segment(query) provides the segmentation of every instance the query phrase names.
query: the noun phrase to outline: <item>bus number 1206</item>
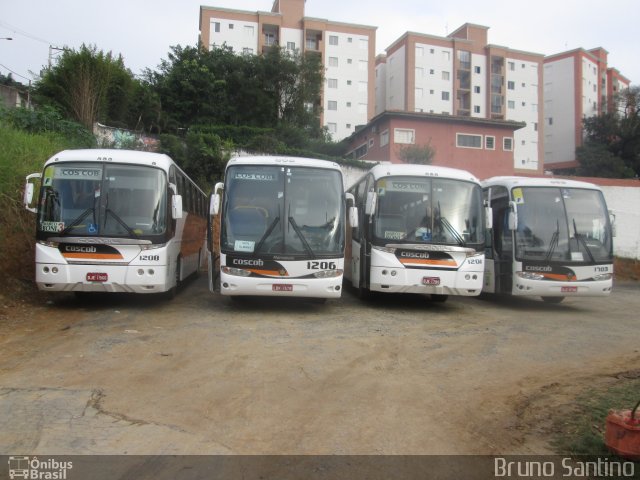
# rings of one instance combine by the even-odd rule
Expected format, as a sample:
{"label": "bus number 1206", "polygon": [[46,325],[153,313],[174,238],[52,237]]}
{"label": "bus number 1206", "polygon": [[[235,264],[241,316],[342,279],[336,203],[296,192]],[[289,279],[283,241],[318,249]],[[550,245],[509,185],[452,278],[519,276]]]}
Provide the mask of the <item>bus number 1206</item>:
{"label": "bus number 1206", "polygon": [[335,270],[337,267],[335,262],[317,261],[308,261],[307,264],[307,269],[316,270]]}

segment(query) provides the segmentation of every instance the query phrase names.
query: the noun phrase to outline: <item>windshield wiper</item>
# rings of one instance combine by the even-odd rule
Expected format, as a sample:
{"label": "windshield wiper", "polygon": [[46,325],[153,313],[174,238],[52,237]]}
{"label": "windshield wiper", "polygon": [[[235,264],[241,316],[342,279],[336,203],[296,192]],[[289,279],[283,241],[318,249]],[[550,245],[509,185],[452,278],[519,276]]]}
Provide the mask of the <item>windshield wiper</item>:
{"label": "windshield wiper", "polygon": [[557,225],[556,231],[553,234],[550,243],[549,247],[546,253],[546,260],[549,261],[552,257],[553,253],[559,242],[559,221],[560,220],[556,219]]}
{"label": "windshield wiper", "polygon": [[139,238],[139,235],[129,226],[112,210],[107,208],[105,211],[105,221],[106,219],[107,214],[110,214],[127,232],[131,235],[137,237],[135,238]]}
{"label": "windshield wiper", "polygon": [[280,216],[277,216],[270,225],[258,242],[254,250],[255,253],[259,252],[267,238],[269,237],[274,229],[278,223],[280,219]]}
{"label": "windshield wiper", "polygon": [[299,237],[302,243],[304,248],[311,257],[315,259],[316,256],[313,250],[310,246],[308,242],[300,228],[297,224],[294,218],[290,214],[290,203],[288,209],[288,221],[292,226],[294,230]]}
{"label": "windshield wiper", "polygon": [[440,202],[438,200],[438,217],[441,223],[449,232],[457,243],[463,247],[467,245],[462,236],[445,217],[441,216]]}
{"label": "windshield wiper", "polygon": [[[80,224],[89,214],[93,212],[95,216],[95,211],[94,207],[89,207],[84,211],[65,228],[61,233],[61,235],[63,235],[67,233],[74,228]],[[94,218],[94,222],[95,224],[95,220]]]}
{"label": "windshield wiper", "polygon": [[582,234],[578,233],[575,218],[573,218],[574,234],[574,236],[578,242],[582,244],[589,257],[590,258],[591,262],[595,262],[595,259]]}

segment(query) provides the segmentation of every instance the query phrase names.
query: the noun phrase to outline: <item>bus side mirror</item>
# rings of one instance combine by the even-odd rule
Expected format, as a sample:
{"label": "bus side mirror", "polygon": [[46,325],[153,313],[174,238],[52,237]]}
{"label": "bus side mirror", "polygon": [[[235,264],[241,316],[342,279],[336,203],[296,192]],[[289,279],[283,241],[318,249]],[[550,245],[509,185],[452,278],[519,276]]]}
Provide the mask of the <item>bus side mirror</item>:
{"label": "bus side mirror", "polygon": [[41,177],[41,173],[35,173],[27,176],[26,181],[23,199],[23,203],[26,209],[32,213],[36,213],[37,209],[35,204],[34,206],[35,196],[35,188]]}
{"label": "bus side mirror", "polygon": [[183,218],[183,213],[182,196],[173,194],[171,198],[172,198],[171,204],[172,212],[172,218],[175,220]]}
{"label": "bus side mirror", "polygon": [[376,192],[372,191],[367,192],[367,196],[365,208],[365,214],[368,215],[372,215],[375,213],[377,205],[377,196]]}
{"label": "bus side mirror", "polygon": [[517,230],[518,226],[517,206],[516,206],[515,202],[510,201],[509,204],[510,210],[508,214],[508,229],[511,231]]}
{"label": "bus side mirror", "polygon": [[223,183],[219,182],[214,186],[214,192],[211,197],[210,206],[210,215],[218,215],[220,210],[221,202],[221,194],[219,193],[223,188]]}
{"label": "bus side mirror", "polygon": [[491,207],[487,206],[486,208],[485,206],[485,228],[488,229],[492,229],[493,227],[493,210]]}
{"label": "bus side mirror", "polygon": [[616,237],[617,235],[616,219],[616,215],[611,211],[609,211],[610,222],[611,226],[611,231],[612,237]]}
{"label": "bus side mirror", "polygon": [[352,193],[346,193],[345,195],[346,203],[348,211],[348,220],[350,228],[358,228],[358,210],[355,204],[355,199]]}

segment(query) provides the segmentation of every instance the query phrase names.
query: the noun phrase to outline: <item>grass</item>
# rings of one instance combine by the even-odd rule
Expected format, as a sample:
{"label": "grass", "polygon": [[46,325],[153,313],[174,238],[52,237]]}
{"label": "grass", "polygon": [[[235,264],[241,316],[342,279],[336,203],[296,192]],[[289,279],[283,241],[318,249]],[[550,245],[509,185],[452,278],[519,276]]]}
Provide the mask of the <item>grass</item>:
{"label": "grass", "polygon": [[577,397],[570,411],[555,420],[553,430],[555,434],[551,443],[558,454],[564,455],[613,456],[608,450],[604,442],[605,421],[610,409],[616,410],[631,409],[640,400],[640,370],[622,374],[614,384],[605,389],[589,390]]}
{"label": "grass", "polygon": [[73,144],[62,135],[50,133],[45,134],[29,133],[6,125],[0,122],[0,193],[0,249],[3,253],[3,260],[0,264],[0,290],[11,295],[21,293],[25,285],[29,286],[33,277],[33,256],[34,248],[35,216],[22,206],[22,193],[26,175],[41,171],[45,161],[55,153],[64,149],[73,147]]}

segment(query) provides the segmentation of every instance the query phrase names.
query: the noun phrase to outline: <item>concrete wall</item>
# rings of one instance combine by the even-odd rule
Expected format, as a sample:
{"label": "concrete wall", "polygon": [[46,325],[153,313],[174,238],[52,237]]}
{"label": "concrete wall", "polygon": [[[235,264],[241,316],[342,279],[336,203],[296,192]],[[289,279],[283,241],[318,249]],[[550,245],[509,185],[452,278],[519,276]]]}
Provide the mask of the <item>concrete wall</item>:
{"label": "concrete wall", "polygon": [[638,187],[606,186],[601,187],[605,196],[608,208],[615,216],[616,229],[617,235],[614,239],[614,252],[616,256],[635,259],[640,259],[640,212],[637,210],[640,205],[640,181]]}

